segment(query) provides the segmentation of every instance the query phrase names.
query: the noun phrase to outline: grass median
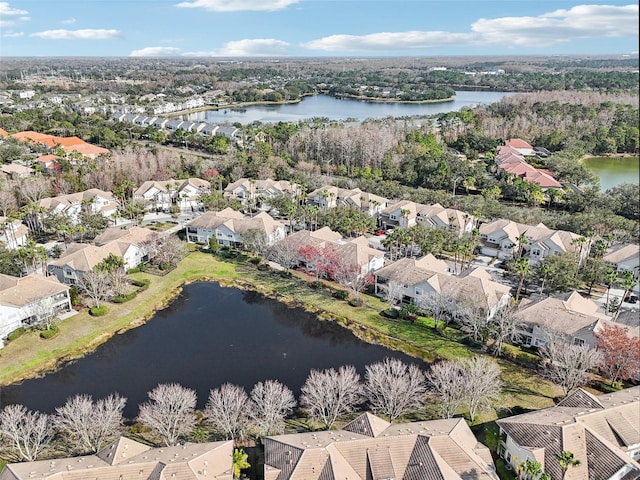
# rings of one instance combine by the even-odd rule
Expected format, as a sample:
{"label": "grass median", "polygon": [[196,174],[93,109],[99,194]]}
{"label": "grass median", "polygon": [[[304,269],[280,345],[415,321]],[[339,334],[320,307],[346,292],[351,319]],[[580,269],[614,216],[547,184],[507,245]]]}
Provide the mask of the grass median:
{"label": "grass median", "polygon": [[[9,343],[0,352],[0,385],[6,385],[50,371],[66,361],[81,357],[116,334],[143,323],[175,297],[185,283],[203,280],[217,281],[224,285],[254,290],[295,307],[300,307],[317,314],[319,318],[340,323],[364,341],[383,345],[429,362],[438,359],[453,359],[472,355],[472,351],[461,342],[457,330],[447,329],[443,334],[434,330],[429,319],[419,319],[414,322],[387,319],[379,313],[389,307],[377,298],[363,294],[364,305],[357,307],[331,296],[337,287],[327,282],[322,288],[310,288],[303,275],[296,272],[289,277],[270,271],[261,271],[254,265],[241,259],[223,261],[207,253],[193,252],[182,260],[176,269],[161,278],[142,272],[130,275],[135,279],[151,279],[149,288],[124,304],[108,304],[108,313],[102,317],[91,317],[86,310],[60,323],[60,334],[45,341],[33,330]],[[531,371],[507,361],[500,360],[505,384],[502,406],[506,408],[520,407],[527,410],[553,405],[552,398],[560,393],[558,388],[542,379]]]}

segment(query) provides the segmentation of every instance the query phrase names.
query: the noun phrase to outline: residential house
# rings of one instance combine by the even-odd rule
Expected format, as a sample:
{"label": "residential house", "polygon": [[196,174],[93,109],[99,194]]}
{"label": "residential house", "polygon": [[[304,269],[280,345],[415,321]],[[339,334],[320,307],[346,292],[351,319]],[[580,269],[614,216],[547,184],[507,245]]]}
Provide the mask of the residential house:
{"label": "residential house", "polygon": [[125,437],[121,437],[96,454],[79,457],[57,458],[53,461],[47,460],[7,464],[0,476],[0,480],[27,480],[36,478],[42,480],[134,480],[206,480],[233,480],[233,451],[234,445],[232,440],[206,443],[186,443],[178,446],[154,448]]}
{"label": "residential house", "polygon": [[491,455],[487,447],[477,441],[464,419],[460,418],[393,424],[366,412],[342,428],[344,429],[272,436],[264,438],[265,461],[264,480],[305,480],[434,479],[450,480],[464,478],[473,478],[479,480],[498,480]]}
{"label": "residential house", "polygon": [[525,141],[518,139],[506,140],[505,145],[497,147],[497,153],[494,159],[499,169],[506,174],[509,174],[521,179],[526,182],[538,184],[543,191],[551,188],[561,189],[564,186],[556,180],[550,171],[536,168],[529,164],[524,157],[537,155],[535,149]]}
{"label": "residential house", "polygon": [[53,279],[37,274],[32,274],[19,278],[0,274],[0,349],[3,345],[3,340],[10,333],[20,327],[37,324],[43,320],[42,316],[53,314],[58,315],[72,311],[69,294],[69,287]]}
{"label": "residential house", "polygon": [[22,221],[18,219],[11,219],[0,215],[0,242],[8,249],[17,249],[27,244],[29,233],[28,227],[22,223]]}
{"label": "residential house", "polygon": [[73,224],[79,222],[79,215],[83,212],[91,214],[100,214],[107,218],[113,217],[118,212],[118,202],[113,193],[93,188],[82,192],[76,193],[44,198],[38,201],[37,204],[49,212],[66,215]]}
{"label": "residential house", "polygon": [[111,152],[109,150],[95,145],[90,144],[77,137],[60,137],[32,131],[23,131],[11,135],[12,137],[20,140],[29,141],[42,144],[52,150],[61,149],[67,153],[71,153],[75,152],[87,157],[94,159],[101,155],[107,155]]}
{"label": "residential house", "polygon": [[167,212],[173,207],[179,208],[182,211],[197,211],[202,210],[203,206],[201,196],[211,191],[210,183],[205,180],[198,178],[191,178],[184,180],[176,180],[172,179],[160,181],[146,181],[133,192],[133,200],[142,201],[146,203],[148,209],[156,212],[163,211]]}
{"label": "residential house", "polygon": [[344,265],[357,265],[360,269],[360,274],[365,275],[376,271],[384,266],[384,252],[370,247],[367,237],[360,236],[359,237],[335,242],[334,246]]}
{"label": "residential house", "polygon": [[[580,295],[577,290],[560,296],[531,298],[522,300],[519,305],[515,316],[523,322],[523,328],[519,333],[519,342],[526,346],[543,347],[550,334],[560,334],[573,344],[596,347],[597,343],[596,334],[607,325],[614,325],[610,317],[598,312],[598,306],[595,302]],[[632,336],[638,336],[639,330],[637,325],[628,332]]]}
{"label": "residential house", "polygon": [[501,219],[480,225],[479,229],[481,242],[481,253],[501,260],[514,258],[520,255],[527,257],[531,263],[536,264],[548,256],[568,252],[576,254],[582,261],[588,254],[588,250],[585,245],[581,246],[577,240],[580,236],[574,233],[560,230],[552,230],[541,224],[534,226],[517,223],[509,220]]}
{"label": "residential house", "polygon": [[257,230],[263,232],[267,239],[267,243],[270,245],[284,238],[286,234],[284,224],[274,219],[263,211],[253,217],[247,217],[236,211],[228,208],[218,212],[207,212],[190,221],[186,226],[187,240],[193,243],[209,243],[211,238],[215,238],[220,245],[239,247],[243,245],[242,235],[250,230]]}
{"label": "residential house", "polygon": [[418,205],[414,202],[407,200],[402,200],[388,206],[380,212],[379,222],[382,228],[387,229],[397,227],[408,228],[416,224],[417,219]]}
{"label": "residential house", "polygon": [[[497,420],[500,431],[500,449],[502,457],[514,468],[528,459],[540,462],[543,471],[550,475],[551,480],[637,480],[640,476],[640,387],[634,387],[597,396],[578,388],[555,406]],[[557,458],[562,452],[571,452],[580,465],[571,466],[564,472]]]}
{"label": "residential house", "polygon": [[159,235],[151,230],[139,226],[128,230],[115,229],[108,229],[96,238],[96,245],[74,243],[70,244],[60,258],[50,262],[48,266],[49,274],[54,275],[62,283],[73,285],[77,284],[85,272],[91,271],[96,265],[100,263],[111,254],[122,257],[124,261],[124,268],[128,270],[136,267],[149,260],[147,242]]}
{"label": "residential house", "polygon": [[17,163],[11,163],[7,164],[3,164],[0,169],[4,174],[13,179],[24,178],[31,176],[35,173],[34,169]]}
{"label": "residential house", "polygon": [[252,202],[257,203],[267,203],[272,199],[282,195],[285,195],[295,199],[300,195],[301,191],[299,185],[286,181],[278,181],[270,179],[262,180],[255,180],[246,178],[242,178],[227,185],[222,193],[225,198],[231,198],[240,200],[244,206]]}
{"label": "residential house", "polygon": [[456,232],[460,238],[465,234],[470,232],[474,229],[477,219],[473,216],[465,212],[451,208],[446,208],[437,203],[432,205],[417,205],[417,213],[416,222],[424,225],[430,228],[438,228]]}
{"label": "residential house", "polygon": [[456,299],[459,303],[468,305],[484,313],[489,321],[497,311],[509,304],[510,288],[492,280],[489,274],[483,269],[479,267],[467,270],[456,276],[450,274],[450,270],[447,263],[429,254],[419,259],[404,258],[382,268],[375,272],[375,293],[381,296],[385,294],[387,284],[392,281],[402,285],[403,303],[419,302],[421,297],[440,294],[449,296]]}
{"label": "residential house", "polygon": [[61,172],[60,157],[50,154],[42,155],[36,158],[37,165],[39,165],[42,171],[50,175],[54,175]]}
{"label": "residential house", "polygon": [[625,245],[621,245],[611,250],[603,256],[603,259],[606,264],[620,273],[627,271],[632,271],[636,276],[640,276],[640,246],[636,244],[627,244]]}
{"label": "residential house", "polygon": [[287,237],[287,241],[293,244],[298,249],[308,246],[312,246],[318,248],[323,248],[330,244],[334,244],[342,240],[342,235],[339,233],[332,230],[328,227],[323,227],[314,231],[303,230],[292,233]]}
{"label": "residential house", "polygon": [[535,151],[533,146],[523,140],[518,138],[510,139],[505,141],[505,145],[515,150],[520,154],[524,156],[532,156],[536,155],[536,151]]}
{"label": "residential house", "polygon": [[309,204],[318,206],[322,210],[327,210],[341,206],[353,206],[367,213],[371,216],[377,217],[388,205],[388,199],[383,197],[366,192],[364,192],[357,188],[351,189],[346,189],[328,185],[322,187],[311,192],[307,196],[307,200]]}
{"label": "residential house", "polygon": [[[343,202],[347,206],[353,206],[373,217],[378,217],[384,209],[388,206],[389,200],[383,197],[366,192],[354,192],[351,195],[345,196]],[[358,188],[353,190],[359,190]]]}

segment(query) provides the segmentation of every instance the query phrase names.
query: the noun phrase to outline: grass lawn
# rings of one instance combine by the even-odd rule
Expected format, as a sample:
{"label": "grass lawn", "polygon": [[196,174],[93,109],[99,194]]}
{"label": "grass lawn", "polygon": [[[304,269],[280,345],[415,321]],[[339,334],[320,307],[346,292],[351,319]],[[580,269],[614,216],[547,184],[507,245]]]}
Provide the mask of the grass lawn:
{"label": "grass lawn", "polygon": [[[51,369],[68,359],[80,357],[117,333],[140,324],[152,316],[154,311],[165,306],[185,282],[210,280],[237,287],[254,289],[266,295],[318,314],[320,318],[339,322],[363,340],[381,344],[429,362],[439,358],[452,359],[469,356],[474,352],[460,342],[459,332],[449,328],[443,333],[434,331],[432,320],[421,318],[414,322],[388,319],[379,314],[388,306],[377,298],[363,294],[364,304],[358,308],[331,296],[336,286],[329,283],[318,289],[309,288],[303,274],[294,271],[290,278],[271,271],[261,271],[254,265],[241,259],[223,261],[207,253],[193,252],[180,262],[177,268],[162,278],[141,272],[130,275],[135,279],[151,279],[149,288],[130,301],[122,304],[108,304],[108,313],[102,317],[91,317],[86,310],[60,323],[60,334],[48,340],[41,339],[36,331],[32,331],[9,343],[0,352],[0,385],[6,385]],[[559,388],[539,377],[532,371],[505,360],[500,360],[505,387],[500,410],[481,416],[476,423],[492,420],[508,414],[510,409],[536,409],[552,405],[554,396],[561,394]]]}

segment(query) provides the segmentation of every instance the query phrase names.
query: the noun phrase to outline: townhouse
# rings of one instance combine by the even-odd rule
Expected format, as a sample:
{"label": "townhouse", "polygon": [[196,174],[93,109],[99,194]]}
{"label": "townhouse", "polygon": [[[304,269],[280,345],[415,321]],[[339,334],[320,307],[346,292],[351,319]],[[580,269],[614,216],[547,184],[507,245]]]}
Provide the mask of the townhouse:
{"label": "townhouse", "polygon": [[167,212],[173,207],[180,209],[182,211],[201,211],[203,207],[201,196],[211,192],[211,186],[208,181],[198,178],[190,178],[182,180],[176,180],[172,179],[160,181],[147,181],[134,190],[133,195],[133,199],[145,203],[148,210],[159,212],[163,211]]}
{"label": "townhouse", "polygon": [[560,230],[552,230],[541,224],[534,226],[518,223],[508,220],[501,219],[480,225],[479,230],[481,242],[481,253],[488,256],[495,257],[501,260],[522,256],[527,257],[532,264],[536,264],[548,256],[568,252],[576,254],[580,261],[584,260],[588,255],[588,248],[578,240],[580,236],[574,233]]}
{"label": "townhouse", "polygon": [[390,204],[380,212],[379,222],[381,227],[386,230],[386,229],[398,227],[403,228],[409,228],[416,224],[419,206],[414,202],[407,200],[403,200]]}
{"label": "townhouse", "polygon": [[178,446],[154,448],[125,437],[121,437],[94,455],[28,462],[8,464],[0,474],[0,480],[24,480],[36,478],[43,480],[63,479],[68,480],[158,480],[162,479],[199,480],[233,480],[233,440],[202,443],[187,443]]}
{"label": "townhouse", "polygon": [[328,185],[322,187],[311,192],[307,196],[307,203],[318,206],[322,210],[327,210],[341,206],[353,206],[359,209],[373,217],[377,217],[388,206],[389,200],[383,197],[366,192],[364,192],[357,188],[353,189],[344,189]]}
{"label": "townhouse", "polygon": [[35,325],[43,321],[43,315],[60,315],[71,311],[71,304],[69,294],[69,287],[53,279],[37,274],[32,274],[22,277],[13,277],[8,275],[0,274],[0,349],[3,345],[3,340],[10,333],[22,326]]}
{"label": "townhouse", "polygon": [[[571,343],[577,345],[588,345],[595,348],[598,342],[596,334],[608,325],[614,325],[611,317],[598,311],[599,307],[597,303],[580,295],[576,290],[566,294],[550,297],[535,296],[521,300],[515,315],[521,321],[523,326],[519,333],[519,342],[526,346],[541,347],[545,345],[549,335],[561,335]],[[628,331],[628,335],[637,337],[640,333],[639,325],[634,325]]]}
{"label": "townhouse", "polygon": [[223,197],[240,200],[243,206],[253,202],[268,205],[269,201],[279,196],[284,195],[288,196],[293,199],[297,199],[301,193],[301,189],[299,185],[286,181],[277,181],[272,179],[260,180],[255,180],[246,178],[242,178],[229,184],[224,188]]}
{"label": "townhouse", "polygon": [[388,282],[395,282],[402,286],[402,299],[404,303],[419,302],[423,297],[441,294],[454,298],[459,304],[473,305],[474,309],[482,311],[488,320],[494,317],[496,312],[508,305],[510,298],[510,287],[493,281],[488,273],[481,267],[469,269],[456,276],[450,274],[450,269],[447,263],[429,254],[419,259],[404,258],[382,268],[375,272],[375,291],[377,295],[383,296],[387,290]]}
{"label": "townhouse", "polygon": [[292,434],[266,437],[264,441],[265,457],[264,480],[326,480],[413,479],[435,479],[450,480],[464,478],[473,478],[479,480],[499,480],[488,448],[477,441],[464,419],[460,418],[393,424],[366,412],[339,430]]}
{"label": "townhouse", "polygon": [[69,154],[75,152],[84,156],[94,159],[98,157],[111,154],[109,150],[95,145],[90,144],[77,137],[62,137],[31,131],[23,131],[11,135],[12,137],[20,140],[43,144],[52,150],[60,149]]}
{"label": "townhouse", "polygon": [[284,238],[286,234],[284,224],[274,219],[264,211],[252,217],[248,217],[237,211],[228,208],[218,212],[207,212],[190,221],[186,226],[187,242],[208,244],[211,238],[215,238],[219,245],[238,247],[243,246],[243,234],[251,230],[260,231],[266,236],[268,246]]}
{"label": "townhouse", "polygon": [[494,160],[499,170],[506,174],[510,174],[527,182],[539,185],[543,191],[551,188],[560,189],[564,186],[555,179],[550,171],[543,169],[536,168],[526,162],[525,158],[536,156],[537,152],[531,145],[520,139],[508,139],[504,145],[497,148],[497,153]]}
{"label": "townhouse", "polygon": [[55,275],[59,282],[71,285],[77,284],[85,272],[90,271],[111,254],[123,258],[125,271],[131,269],[149,260],[147,243],[156,238],[158,234],[151,230],[141,227],[134,227],[129,230],[123,230],[116,228],[108,229],[95,239],[96,245],[74,243],[70,244],[60,258],[50,262],[48,266],[49,275]]}
{"label": "townhouse", "polygon": [[[640,387],[633,387],[612,393],[595,396],[582,389],[577,389],[555,406],[497,420],[500,431],[500,453],[513,469],[528,459],[540,462],[543,471],[549,474],[552,480],[637,480],[640,475]],[[562,452],[571,452],[580,465],[570,466],[564,471],[558,459]]]}
{"label": "townhouse", "polygon": [[13,219],[2,216],[0,216],[0,242],[8,249],[17,249],[27,244],[29,233],[28,227],[22,223],[22,221],[18,219]]}
{"label": "townhouse", "polygon": [[451,208],[446,208],[437,203],[432,205],[417,205],[417,211],[416,222],[424,225],[430,228],[437,228],[449,230],[455,232],[460,237],[467,233],[471,233],[477,223],[477,219],[473,216],[465,212]]}
{"label": "townhouse", "polygon": [[627,271],[632,271],[636,276],[640,276],[640,246],[635,244],[627,244],[618,246],[612,249],[607,253],[603,257],[604,262],[610,267],[620,273]]}
{"label": "townhouse", "polygon": [[107,218],[111,218],[117,213],[119,204],[113,193],[94,188],[81,192],[53,197],[44,198],[38,201],[37,205],[48,212],[67,216],[72,223],[79,223],[79,213],[100,214]]}

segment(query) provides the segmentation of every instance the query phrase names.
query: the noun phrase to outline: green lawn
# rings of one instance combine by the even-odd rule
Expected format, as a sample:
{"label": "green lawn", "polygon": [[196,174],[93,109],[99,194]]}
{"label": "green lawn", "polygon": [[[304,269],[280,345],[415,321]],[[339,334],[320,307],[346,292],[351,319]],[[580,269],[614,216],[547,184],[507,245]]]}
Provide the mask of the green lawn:
{"label": "green lawn", "polygon": [[[303,275],[296,272],[289,278],[272,271],[261,271],[242,258],[223,261],[207,253],[193,252],[180,262],[179,267],[162,278],[141,272],[130,275],[136,279],[151,279],[149,288],[125,304],[109,304],[109,312],[105,316],[96,318],[89,316],[86,310],[62,322],[60,335],[48,340],[41,339],[36,332],[30,332],[9,343],[0,352],[0,385],[6,385],[54,368],[62,361],[81,356],[107,340],[113,335],[142,323],[173,298],[184,283],[201,280],[217,281],[225,285],[250,288],[294,306],[298,306],[317,314],[321,319],[339,322],[363,340],[381,344],[427,361],[465,357],[472,354],[469,348],[461,343],[457,330],[448,329],[443,333],[435,331],[431,319],[419,319],[414,323],[404,320],[391,320],[379,315],[388,306],[377,298],[363,294],[364,306],[355,307],[333,297],[332,293],[337,287],[329,283],[318,289],[310,289]],[[535,409],[552,405],[554,396],[559,395],[559,389],[538,376],[532,371],[505,360],[500,360],[505,386],[500,410],[480,417],[477,422],[488,421],[507,414],[513,408]]]}

